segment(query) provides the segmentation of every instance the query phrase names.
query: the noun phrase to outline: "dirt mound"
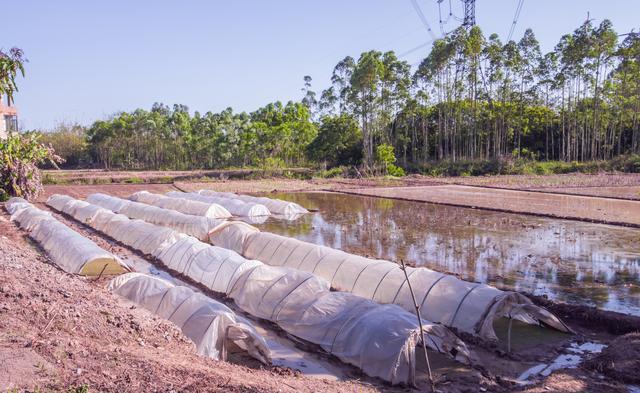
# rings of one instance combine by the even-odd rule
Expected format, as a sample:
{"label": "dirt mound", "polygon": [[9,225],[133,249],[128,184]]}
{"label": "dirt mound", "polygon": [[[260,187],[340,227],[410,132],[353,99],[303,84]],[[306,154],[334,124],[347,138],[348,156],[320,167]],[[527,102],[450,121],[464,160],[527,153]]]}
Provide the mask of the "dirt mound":
{"label": "dirt mound", "polygon": [[625,335],[617,338],[606,348],[599,355],[585,363],[586,367],[593,369],[602,373],[613,379],[632,384],[640,384],[640,333],[636,332]]}

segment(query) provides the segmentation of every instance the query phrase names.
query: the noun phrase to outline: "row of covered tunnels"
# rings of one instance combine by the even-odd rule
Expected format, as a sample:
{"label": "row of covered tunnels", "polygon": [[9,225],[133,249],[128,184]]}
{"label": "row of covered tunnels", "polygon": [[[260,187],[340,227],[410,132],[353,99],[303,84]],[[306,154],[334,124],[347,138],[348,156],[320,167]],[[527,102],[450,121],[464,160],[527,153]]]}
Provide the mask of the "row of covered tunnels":
{"label": "row of covered tunnels", "polygon": [[[519,293],[499,290],[488,285],[470,282],[422,267],[403,269],[396,263],[368,258],[274,234],[264,232],[235,218],[274,215],[290,216],[307,213],[306,209],[294,203],[273,199],[202,190],[196,193],[170,192],[165,195],[137,192],[127,200],[103,194],[91,194],[85,201],[62,195],[53,195],[46,201],[49,207],[153,259],[168,270],[178,273],[214,292],[232,299],[239,309],[255,318],[270,321],[294,337],[316,345],[326,352],[374,377],[396,384],[414,384],[416,372],[416,346],[422,344],[465,364],[474,364],[477,358],[454,332],[463,332],[488,341],[497,340],[493,323],[499,318],[510,318],[567,332],[572,332],[560,319]],[[49,213],[20,198],[13,198],[5,205],[12,218],[46,251],[53,262],[66,272],[88,276],[115,276],[108,284],[109,290],[176,324],[195,345],[201,355],[224,361],[230,344],[264,363],[272,361],[269,348],[250,320],[236,313],[224,304],[186,286],[175,285],[157,277],[135,272],[120,259],[59,221]],[[420,342],[420,325],[416,315],[416,302],[421,312],[425,343]]]}

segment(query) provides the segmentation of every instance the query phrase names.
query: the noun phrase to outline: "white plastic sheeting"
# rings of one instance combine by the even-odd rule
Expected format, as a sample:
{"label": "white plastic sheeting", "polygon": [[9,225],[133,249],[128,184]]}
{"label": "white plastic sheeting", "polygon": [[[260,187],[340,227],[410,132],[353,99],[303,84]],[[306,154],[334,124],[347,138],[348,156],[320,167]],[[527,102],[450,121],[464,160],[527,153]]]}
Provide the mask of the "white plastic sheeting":
{"label": "white plastic sheeting", "polygon": [[[78,220],[124,244],[128,245],[145,254],[151,254],[158,249],[175,243],[178,239],[187,238],[188,236],[168,228],[160,227],[141,220],[132,220],[125,216],[86,202],[61,195],[54,195],[46,202],[49,206]],[[67,203],[61,203],[64,199]]]}
{"label": "white plastic sheeting", "polygon": [[215,203],[208,203],[197,201],[187,200],[180,198],[172,198],[159,194],[155,194],[145,191],[141,191],[133,194],[129,197],[130,200],[147,204],[162,208],[174,210],[186,214],[206,217],[211,218],[219,218],[223,219],[232,217],[230,212],[220,205]]}
{"label": "white plastic sheeting", "polygon": [[130,218],[143,220],[150,223],[168,227],[195,237],[202,240],[207,240],[209,232],[217,227],[223,221],[215,219],[204,217],[185,214],[172,210],[149,205],[142,203],[130,201],[104,194],[90,194],[86,202],[103,207],[117,213],[125,215]]}
{"label": "white plastic sheeting", "polygon": [[201,195],[237,199],[245,202],[258,203],[267,207],[272,214],[276,214],[283,215],[288,217],[300,214],[308,213],[308,210],[296,203],[278,199],[237,194],[228,192],[219,192],[211,190],[201,190],[197,192]]}
{"label": "white plastic sheeting", "polygon": [[[368,375],[382,378],[393,383],[413,382],[415,375],[415,348],[419,341],[419,326],[415,316],[394,305],[382,305],[349,293],[331,292],[326,281],[312,274],[292,269],[261,265],[242,275],[229,294],[242,309],[256,316],[273,321],[290,334],[316,344],[343,361],[359,367]],[[430,348],[449,355],[464,363],[470,362],[470,355],[464,344],[445,327],[424,321],[427,344]]]}
{"label": "white plastic sheeting", "polygon": [[45,251],[53,262],[65,271],[71,273],[89,276],[121,274],[130,271],[128,267],[117,257],[101,248],[94,243],[57,220],[49,213],[39,209],[19,198],[15,198],[7,204],[8,211],[13,211],[11,220],[17,222],[21,228],[25,229],[29,234]]}
{"label": "white plastic sheeting", "polygon": [[195,343],[198,354],[218,360],[226,360],[227,351],[231,342],[235,345],[263,363],[267,364],[271,362],[270,351],[263,337],[259,334],[248,320],[237,315],[225,305],[212,299],[185,286],[176,286],[164,280],[139,273],[130,273],[113,278],[107,288],[115,293],[172,322],[180,328],[185,335]]}
{"label": "white plastic sheeting", "polygon": [[28,207],[32,207],[33,205],[26,200],[22,198],[18,197],[15,197],[11,198],[6,202],[5,207],[9,214],[14,214],[17,210],[22,209]]}
{"label": "white plastic sheeting", "polygon": [[[403,272],[398,265],[390,261],[370,259],[291,238],[263,232],[245,223],[228,222],[222,225],[209,236],[212,244],[231,249],[250,259],[256,259],[272,266],[285,266],[316,274],[330,282],[331,287],[339,291],[345,291],[384,304],[396,304],[408,311],[414,312],[414,303]],[[497,340],[492,323],[499,317],[510,317],[529,323],[543,323],[564,332],[571,331],[563,322],[543,308],[536,306],[526,297],[514,292],[502,291],[488,285],[470,282],[425,268],[409,268],[407,272],[421,310],[421,315],[426,319],[489,339]]]}
{"label": "white plastic sheeting", "polygon": [[215,203],[220,205],[229,211],[233,216],[246,217],[267,216],[271,214],[268,208],[261,204],[246,202],[237,199],[216,197],[201,195],[195,192],[193,193],[175,192],[166,192],[167,197],[186,199],[208,203]]}
{"label": "white plastic sheeting", "polygon": [[[382,378],[393,383],[412,383],[415,373],[415,346],[418,339],[419,328],[415,316],[395,305],[381,305],[355,295],[330,291],[328,282],[312,274],[289,268],[267,266],[258,261],[246,259],[233,251],[205,244],[194,238],[138,220],[133,220],[103,209],[89,220],[88,224],[131,247],[153,255],[166,266],[217,292],[230,296],[240,308],[253,315],[274,322],[291,334],[316,344],[340,359],[361,368],[368,375]],[[424,320],[428,346],[463,362],[470,362],[470,355],[464,344],[446,328]],[[82,215],[85,208],[77,209],[76,215]]]}
{"label": "white plastic sheeting", "polygon": [[[415,369],[415,346],[420,331],[415,316],[396,306],[383,306],[351,294],[331,292],[328,283],[314,275],[292,269],[271,267],[254,260],[249,260],[232,251],[205,244],[191,237],[182,239],[155,255],[162,263],[214,291],[226,294],[242,309],[252,315],[274,322],[290,334],[318,345],[341,360],[361,368],[365,373],[396,383],[413,381]],[[456,358],[463,362],[469,362],[469,352],[461,341],[445,328],[425,321],[429,347]]]}

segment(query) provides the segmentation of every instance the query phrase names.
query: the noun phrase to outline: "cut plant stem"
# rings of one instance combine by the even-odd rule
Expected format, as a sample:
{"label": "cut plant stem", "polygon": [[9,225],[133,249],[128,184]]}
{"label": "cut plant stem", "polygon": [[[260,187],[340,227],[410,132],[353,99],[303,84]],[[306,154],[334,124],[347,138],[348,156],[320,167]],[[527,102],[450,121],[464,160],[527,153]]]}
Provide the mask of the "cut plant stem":
{"label": "cut plant stem", "polygon": [[423,326],[419,307],[416,300],[415,295],[410,282],[408,275],[406,271],[406,267],[403,259],[401,259],[401,266],[404,273],[407,284],[412,297],[417,316],[420,329],[421,339],[423,347],[428,373],[428,377],[430,384],[432,392],[435,392],[435,384],[433,378],[429,360]]}

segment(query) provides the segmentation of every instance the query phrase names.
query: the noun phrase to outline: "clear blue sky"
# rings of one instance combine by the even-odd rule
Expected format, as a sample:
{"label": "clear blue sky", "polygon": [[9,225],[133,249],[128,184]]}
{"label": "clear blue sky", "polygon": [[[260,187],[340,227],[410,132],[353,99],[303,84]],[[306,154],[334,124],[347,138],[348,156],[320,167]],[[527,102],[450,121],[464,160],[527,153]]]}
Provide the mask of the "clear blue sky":
{"label": "clear blue sky", "polygon": [[[76,121],[87,124],[121,110],[148,109],[156,101],[168,104],[181,103],[201,112],[218,111],[230,106],[239,111],[251,111],[271,101],[300,98],[303,75],[312,75],[317,92],[327,86],[333,65],[346,55],[356,56],[368,49],[394,50],[399,54],[426,42],[429,37],[409,0],[325,0],[217,1],[211,0],[155,1],[21,0],[3,2],[0,47],[7,49],[14,46],[21,47],[29,60],[26,79],[20,80],[16,103],[20,111],[21,125],[26,128],[50,128],[60,121]],[[527,27],[533,28],[544,49],[550,51],[564,33],[571,32],[585,20],[588,11],[597,24],[604,18],[611,19],[618,32],[627,32],[640,24],[640,0],[526,0],[514,36],[518,39]],[[518,0],[477,0],[476,11],[477,21],[487,36],[493,31],[506,39]],[[434,31],[439,34],[437,0],[417,0]],[[424,55],[428,47],[403,57],[411,64],[417,63]],[[455,14],[461,15],[460,0],[452,0]],[[448,14],[448,0],[443,0],[443,13]],[[457,22],[451,21],[445,27],[452,30]]]}

